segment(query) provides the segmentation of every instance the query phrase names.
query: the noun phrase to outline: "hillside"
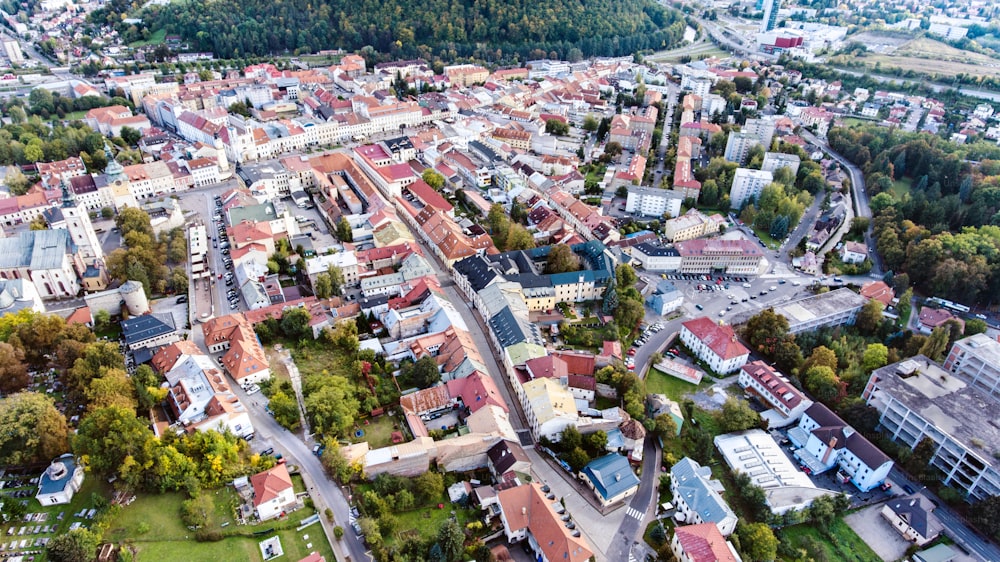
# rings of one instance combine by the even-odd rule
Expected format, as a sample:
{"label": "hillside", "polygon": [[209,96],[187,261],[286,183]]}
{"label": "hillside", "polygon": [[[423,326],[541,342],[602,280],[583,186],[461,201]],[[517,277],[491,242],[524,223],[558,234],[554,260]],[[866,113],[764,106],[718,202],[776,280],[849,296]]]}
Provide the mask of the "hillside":
{"label": "hillside", "polygon": [[212,0],[177,2],[164,6],[151,6],[142,15],[150,30],[165,29],[168,34],[178,34],[201,50],[209,50],[225,58],[300,50],[304,52],[335,48],[355,50],[368,46],[393,57],[436,56],[448,60],[469,55],[498,63],[537,57],[568,57],[599,55],[627,55],[643,49],[661,49],[676,46],[683,36],[684,23],[680,13],[658,5],[650,0],[375,0]]}

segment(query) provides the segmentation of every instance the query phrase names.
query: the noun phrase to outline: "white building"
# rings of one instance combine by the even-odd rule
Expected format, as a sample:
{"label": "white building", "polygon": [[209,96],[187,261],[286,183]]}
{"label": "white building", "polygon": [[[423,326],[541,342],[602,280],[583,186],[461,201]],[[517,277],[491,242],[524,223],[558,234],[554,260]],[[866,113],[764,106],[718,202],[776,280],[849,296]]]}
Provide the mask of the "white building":
{"label": "white building", "polygon": [[730,196],[730,206],[734,209],[740,209],[748,202],[757,200],[764,188],[773,183],[773,176],[771,172],[763,170],[756,170],[745,168],[738,168],[735,172],[731,187]]}
{"label": "white building", "polygon": [[944,368],[974,389],[983,393],[990,397],[995,401],[1000,401],[1000,342],[983,333],[957,340],[952,347],[944,364]]}
{"label": "white building", "polygon": [[522,391],[524,412],[533,435],[536,440],[544,436],[552,441],[559,441],[562,431],[569,426],[575,426],[579,418],[578,412],[573,395],[567,388],[561,385],[559,381],[547,378],[539,378],[528,382],[522,385]]}
{"label": "white building", "polygon": [[775,173],[778,169],[785,168],[790,169],[793,179],[796,175],[800,165],[800,159],[798,155],[792,154],[787,154],[775,152],[766,152],[762,163],[761,170]]}
{"label": "white building", "polygon": [[738,377],[738,384],[747,392],[756,395],[771,409],[760,415],[769,421],[769,427],[782,427],[794,423],[812,403],[780,373],[762,361],[756,361],[743,366]]}
{"label": "white building", "polygon": [[41,476],[36,497],[40,505],[44,506],[66,504],[70,503],[74,495],[81,488],[84,478],[84,470],[72,454],[67,453],[54,460]]}
{"label": "white building", "polygon": [[706,363],[717,374],[724,375],[734,372],[746,363],[749,356],[749,350],[739,342],[734,331],[731,326],[717,324],[708,317],[701,317],[683,323],[680,335],[681,341],[700,359]]}
{"label": "white building", "polygon": [[672,466],[670,472],[670,486],[676,511],[674,518],[681,525],[714,523],[723,536],[729,536],[735,529],[738,519],[721,494],[725,490],[721,482],[711,479],[711,467],[703,466],[686,456]]}
{"label": "white building", "polygon": [[755,146],[760,145],[761,141],[749,132],[744,130],[744,131],[731,132],[728,137],[724,157],[728,161],[735,162],[741,165],[745,164],[750,150]]}
{"label": "white building", "polygon": [[672,247],[664,247],[649,243],[643,243],[632,247],[630,250],[630,256],[638,262],[640,266],[648,271],[658,272],[661,271],[680,271],[682,264],[682,258],[676,249]]}
{"label": "white building", "polygon": [[793,334],[814,330],[822,327],[842,325],[853,325],[856,319],[857,314],[868,300],[848,288],[841,288],[836,290],[786,303],[774,307],[774,312],[785,317],[789,323],[789,332]]}
{"label": "white building", "polygon": [[683,196],[675,191],[641,186],[629,186],[626,204],[626,212],[648,217],[660,217],[666,215],[676,217],[680,215]]}
{"label": "white building", "polygon": [[274,467],[251,477],[251,485],[253,489],[253,503],[257,517],[261,521],[266,521],[277,517],[295,507],[297,503],[291,478],[284,463],[279,463]]}

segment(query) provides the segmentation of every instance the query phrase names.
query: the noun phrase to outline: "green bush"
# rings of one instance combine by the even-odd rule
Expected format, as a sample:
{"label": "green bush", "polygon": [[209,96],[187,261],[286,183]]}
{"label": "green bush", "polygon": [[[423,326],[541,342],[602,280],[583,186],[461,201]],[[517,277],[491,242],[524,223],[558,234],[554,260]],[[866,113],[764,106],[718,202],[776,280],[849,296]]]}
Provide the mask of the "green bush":
{"label": "green bush", "polygon": [[217,542],[223,540],[224,536],[222,532],[218,530],[211,530],[203,529],[195,532],[195,540],[198,542]]}

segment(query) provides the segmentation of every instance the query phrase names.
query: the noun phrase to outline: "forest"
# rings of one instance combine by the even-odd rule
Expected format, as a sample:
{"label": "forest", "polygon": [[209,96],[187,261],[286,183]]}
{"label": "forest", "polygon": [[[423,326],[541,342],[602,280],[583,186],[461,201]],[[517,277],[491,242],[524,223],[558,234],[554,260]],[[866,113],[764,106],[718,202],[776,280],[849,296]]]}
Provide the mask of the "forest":
{"label": "forest", "polygon": [[[451,60],[467,56],[494,63],[508,63],[546,57],[578,60],[583,57],[628,55],[644,49],[670,49],[681,42],[685,23],[680,13],[647,0],[582,0],[570,3],[553,0],[524,1],[478,0],[469,3],[455,0],[431,0],[418,5],[410,0],[349,2],[345,0],[292,0],[273,2],[258,0],[214,0],[205,2],[174,2],[164,6],[150,5],[140,14],[149,29],[163,29],[193,43],[192,49],[209,50],[223,58],[291,52],[304,53],[337,48],[352,50],[368,49],[394,59],[418,57]],[[115,0],[90,15],[94,23],[117,25],[122,34],[131,26],[121,23],[121,15],[130,9],[132,3]]]}
{"label": "forest", "polygon": [[877,249],[887,268],[897,274],[906,274],[905,281],[926,293],[968,304],[987,303],[1000,289],[1000,147],[992,143],[980,142],[958,145],[934,136],[871,126],[857,126],[850,129],[833,129],[829,134],[829,145],[863,169],[871,201]]}

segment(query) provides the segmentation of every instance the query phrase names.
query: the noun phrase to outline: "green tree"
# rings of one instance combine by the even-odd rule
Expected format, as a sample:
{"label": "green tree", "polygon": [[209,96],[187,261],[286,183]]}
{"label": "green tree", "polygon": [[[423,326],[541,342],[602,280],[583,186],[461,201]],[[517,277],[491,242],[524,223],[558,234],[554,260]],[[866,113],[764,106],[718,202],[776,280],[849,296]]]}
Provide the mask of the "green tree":
{"label": "green tree", "polygon": [[97,550],[100,543],[100,535],[84,527],[80,527],[56,536],[46,545],[46,552],[49,559],[55,562],[90,562],[96,558]]}
{"label": "green tree", "polygon": [[232,114],[239,115],[247,118],[251,117],[250,106],[244,101],[235,102],[228,107],[228,112]]}
{"label": "green tree", "polygon": [[19,391],[25,389],[31,381],[26,365],[23,363],[24,357],[24,353],[22,349],[13,346],[5,342],[0,342],[0,394],[9,395]]}
{"label": "green tree", "polygon": [[546,259],[546,264],[544,270],[544,274],[552,274],[578,271],[581,267],[581,263],[580,259],[572,250],[570,246],[562,244],[549,247],[551,248]]}
{"label": "green tree", "polygon": [[988,327],[986,321],[975,318],[966,320],[965,324],[964,333],[965,336],[970,336],[986,332]]}
{"label": "green tree", "polygon": [[142,138],[142,134],[137,130],[127,126],[121,128],[120,136],[129,147],[136,146],[141,138]]}
{"label": "green tree", "polygon": [[441,474],[433,471],[427,471],[413,479],[413,491],[420,500],[421,504],[425,504],[439,499],[444,492],[444,481]]}
{"label": "green tree", "polygon": [[437,534],[437,544],[441,546],[441,550],[445,560],[448,562],[457,562],[461,557],[463,550],[465,536],[461,528],[454,519],[448,519],[440,527]]}
{"label": "green tree", "polygon": [[950,334],[948,328],[941,326],[937,326],[932,332],[922,347],[920,348],[919,353],[926,356],[934,361],[940,361],[944,352],[947,348]]}
{"label": "green tree", "polygon": [[858,313],[855,324],[861,333],[867,335],[874,335],[882,323],[883,303],[874,299],[870,299],[862,308]]}
{"label": "green tree", "polygon": [[103,475],[117,474],[124,481],[137,486],[142,480],[142,466],[146,459],[146,444],[155,438],[145,421],[139,419],[130,411],[116,405],[91,412],[82,419],[73,441],[73,449],[75,453],[84,457],[91,471]]}
{"label": "green tree", "polygon": [[764,523],[748,523],[737,526],[737,534],[744,559],[751,561],[771,561],[776,560],[779,542],[770,527]]}
{"label": "green tree", "polygon": [[679,429],[676,423],[671,415],[665,413],[657,416],[654,421],[653,433],[662,439],[669,439],[677,436]]}
{"label": "green tree", "polygon": [[767,308],[749,319],[743,330],[743,335],[753,350],[771,356],[780,342],[788,335],[789,327],[788,321],[785,317],[775,313],[773,308]]}
{"label": "green tree", "polygon": [[269,397],[268,405],[276,421],[283,427],[292,431],[296,431],[300,426],[300,418],[298,405],[294,397],[290,396],[279,390]]}
{"label": "green tree", "polygon": [[405,378],[418,388],[428,388],[435,385],[441,381],[441,374],[437,362],[434,357],[428,355],[423,357],[411,365],[402,373]]}
{"label": "green tree", "polygon": [[354,396],[352,386],[348,380],[338,376],[330,376],[324,380],[324,385],[305,396],[305,407],[313,428],[317,431],[328,435],[347,436],[353,427],[356,414],[359,410],[360,404]]}
{"label": "green tree", "polygon": [[867,346],[864,352],[862,362],[862,369],[867,373],[884,366],[888,363],[888,349],[884,344],[878,343],[872,343]]}
{"label": "green tree", "polygon": [[545,123],[545,129],[546,133],[558,136],[566,136],[569,132],[569,125],[560,119],[548,119]]}
{"label": "green tree", "polygon": [[296,307],[285,311],[280,322],[281,331],[289,338],[295,340],[299,340],[312,335],[312,332],[309,324],[311,317],[308,311],[303,308]]}
{"label": "green tree", "polygon": [[535,247],[535,242],[533,236],[524,226],[512,222],[508,231],[505,250],[509,251],[530,249]]}
{"label": "green tree", "polygon": [[332,294],[332,284],[330,276],[328,273],[321,273],[316,276],[314,287],[315,296],[320,299],[328,299]]}
{"label": "green tree", "polygon": [[600,121],[592,114],[587,114],[584,119],[582,126],[585,131],[593,133],[598,129],[600,125]]}
{"label": "green tree", "polygon": [[815,366],[825,366],[836,372],[838,368],[838,359],[834,351],[824,346],[820,345],[815,348],[809,358],[802,364],[802,371],[804,372]]}
{"label": "green tree", "polygon": [[740,431],[760,426],[760,417],[749,405],[746,401],[733,397],[728,397],[723,406],[719,418],[720,429],[724,432],[731,432]]}
{"label": "green tree", "polygon": [[804,385],[806,389],[822,402],[829,404],[834,403],[841,398],[844,390],[843,385],[833,370],[825,366],[814,366],[804,373]]}
{"label": "green tree", "polygon": [[353,242],[353,232],[350,224],[345,217],[341,217],[341,219],[337,222],[336,229],[337,238],[342,242]]}
{"label": "green tree", "polygon": [[202,492],[189,499],[182,502],[181,513],[181,517],[186,525],[194,527],[202,527],[208,524],[215,510],[215,505],[211,494]]}
{"label": "green tree", "polygon": [[432,168],[426,168],[421,175],[422,180],[435,190],[439,190],[444,186],[446,179],[444,176]]}
{"label": "green tree", "polygon": [[10,466],[47,462],[67,451],[69,431],[65,417],[55,406],[53,400],[45,395],[32,392],[22,392],[0,398],[0,427],[5,428],[0,434],[0,463]]}

